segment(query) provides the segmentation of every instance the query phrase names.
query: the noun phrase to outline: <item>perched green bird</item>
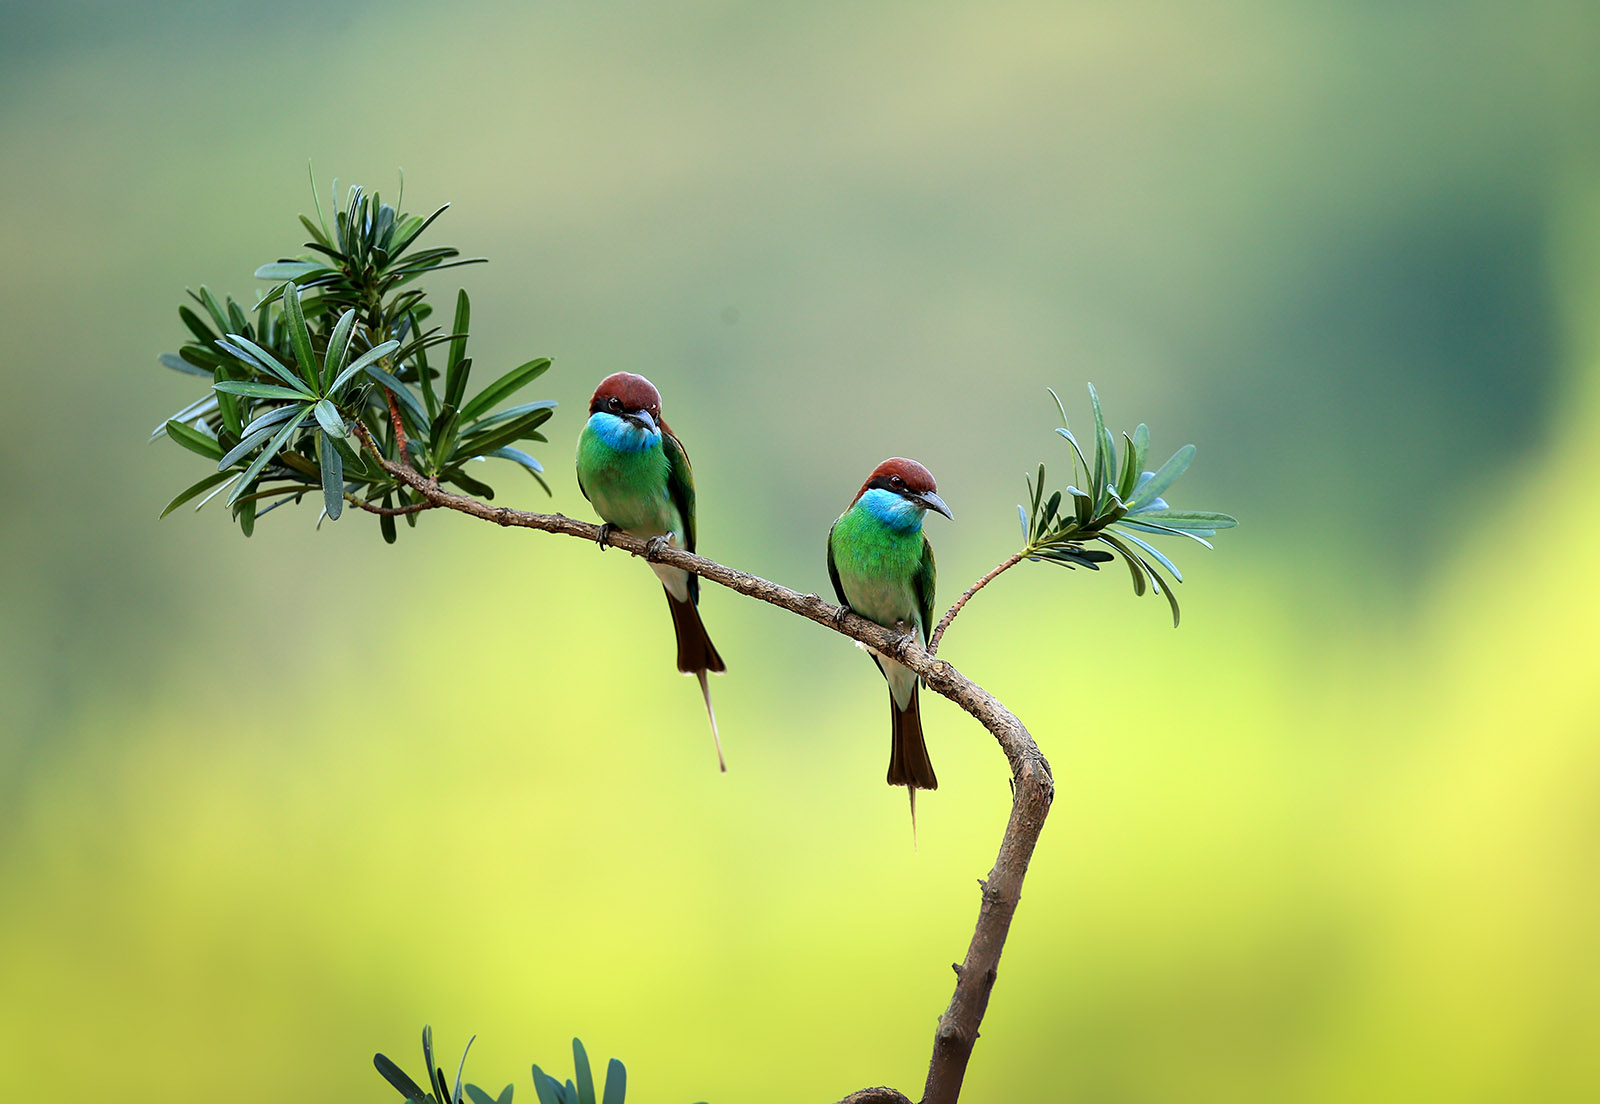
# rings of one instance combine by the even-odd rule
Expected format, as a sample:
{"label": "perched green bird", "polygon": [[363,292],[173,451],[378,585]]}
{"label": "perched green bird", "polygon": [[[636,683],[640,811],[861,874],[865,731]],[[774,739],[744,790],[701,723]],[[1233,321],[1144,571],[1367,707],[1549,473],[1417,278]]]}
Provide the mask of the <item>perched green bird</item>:
{"label": "perched green bird", "polygon": [[[935,479],[923,465],[905,458],[890,458],[876,467],[844,514],[833,524],[828,537],[828,569],[839,602],[854,612],[885,627],[919,631],[925,645],[933,623],[936,573],[933,552],[921,526],[929,508],[951,518],[950,510],[936,492]],[[920,719],[917,675],[893,659],[873,653],[873,658],[889,684],[892,719],[892,752],[886,782],[908,788],[914,829],[916,789],[937,789],[937,780],[926,750]]]}
{"label": "perched green bird", "polygon": [[[691,552],[696,548],[695,495],[691,466],[683,446],[661,417],[661,395],[644,377],[624,371],[603,379],[591,400],[589,420],[580,436],[576,460],[579,488],[605,522],[599,539],[603,548],[612,529],[648,539],[660,539]],[[719,766],[726,771],[707,679],[708,672],[722,672],[726,669],[698,614],[699,576],[668,565],[650,564],[664,586],[676,634],[678,670],[697,675],[711,725]]]}

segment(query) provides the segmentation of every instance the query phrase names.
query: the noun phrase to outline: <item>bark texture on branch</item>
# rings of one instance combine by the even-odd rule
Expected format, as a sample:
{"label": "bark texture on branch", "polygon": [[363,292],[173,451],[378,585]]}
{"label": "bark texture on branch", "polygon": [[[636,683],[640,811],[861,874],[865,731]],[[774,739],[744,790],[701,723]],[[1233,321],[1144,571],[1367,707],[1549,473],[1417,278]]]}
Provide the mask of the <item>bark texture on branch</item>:
{"label": "bark texture on branch", "polygon": [[890,1088],[880,1086],[859,1090],[842,1099],[838,1104],[914,1104],[910,1099],[898,1091]]}
{"label": "bark texture on branch", "polygon": [[[995,864],[983,883],[979,916],[949,1005],[939,1020],[921,1104],[955,1104],[997,974],[999,961],[1030,860],[1055,793],[1049,765],[1023,724],[987,691],[926,649],[910,634],[890,630],[810,593],[802,593],[658,541],[654,543],[620,532],[611,532],[607,544],[650,560],[683,569],[734,591],[797,614],[892,657],[921,676],[926,686],[968,712],[993,735],[1010,764],[1013,777],[1013,805]],[[385,457],[358,420],[354,432],[387,472],[432,504],[505,526],[533,529],[598,541],[600,526],[558,514],[539,514],[495,506],[445,490],[415,469]],[[895,1104],[909,1099],[892,1089],[874,1088],[857,1091],[840,1104]],[[964,596],[958,606],[1010,562],[985,577]]]}

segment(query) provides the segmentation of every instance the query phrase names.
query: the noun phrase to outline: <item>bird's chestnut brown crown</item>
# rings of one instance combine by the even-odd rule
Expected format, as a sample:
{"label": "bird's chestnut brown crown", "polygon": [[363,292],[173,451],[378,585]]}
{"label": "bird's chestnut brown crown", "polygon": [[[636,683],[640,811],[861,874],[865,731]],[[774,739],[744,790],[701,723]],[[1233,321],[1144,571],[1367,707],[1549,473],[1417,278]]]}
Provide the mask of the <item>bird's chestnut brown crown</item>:
{"label": "bird's chestnut brown crown", "polygon": [[607,377],[599,384],[591,400],[590,413],[603,411],[619,415],[632,412],[647,411],[656,422],[660,421],[661,396],[654,385],[643,376],[626,372],[618,372]]}
{"label": "bird's chestnut brown crown", "polygon": [[885,460],[876,467],[857,493],[856,500],[871,489],[885,489],[897,494],[912,496],[935,493],[937,489],[935,479],[929,470],[919,463],[908,458],[896,457]]}

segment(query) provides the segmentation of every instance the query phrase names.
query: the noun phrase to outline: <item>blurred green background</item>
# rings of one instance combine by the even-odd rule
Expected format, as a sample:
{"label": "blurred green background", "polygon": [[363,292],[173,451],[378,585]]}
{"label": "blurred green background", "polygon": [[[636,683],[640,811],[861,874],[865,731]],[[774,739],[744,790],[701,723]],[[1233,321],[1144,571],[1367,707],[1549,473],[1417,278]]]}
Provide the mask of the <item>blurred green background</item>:
{"label": "blurred green background", "polygon": [[[313,532],[314,506],[270,514],[246,542],[216,509],[155,516],[205,465],[146,432],[198,390],[154,361],[183,338],[175,311],[185,285],[252,295],[255,265],[300,251],[307,170],[392,194],[403,167],[408,208],[455,202],[430,237],[492,261],[451,274],[474,295],[475,358],[484,379],[538,353],[558,358],[534,392],[563,402],[548,430],[556,509],[588,517],[567,465],[593,383],[619,368],[653,377],[697,464],[703,551],[803,589],[826,591],[823,534],[875,461],[900,452],[926,461],[959,520],[930,522],[947,598],[1012,550],[1024,469],[1067,461],[1043,387],[1056,385],[1082,424],[1091,379],[1118,427],[1148,420],[1161,453],[1193,439],[1201,453],[1174,502],[1241,516],[1214,553],[1182,547],[1184,628],[1115,572],[1019,568],[964,613],[942,652],[1015,708],[1051,758],[1060,783],[967,1082],[970,1101],[1574,1101],[1600,1098],[1600,584],[1591,568],[1600,449],[1600,9],[1588,3],[890,5],[0,3],[0,319],[7,337],[0,425],[0,1061],[18,1099],[394,1100],[367,1062],[381,1048],[415,1072],[417,1029],[431,1020],[446,1054],[478,1031],[468,1078],[530,1096],[528,1060],[566,1072],[570,1035],[626,1060],[639,1102],[820,1102],[884,1081],[916,1092],[1009,804],[1004,765],[985,732],[938,698],[923,711],[943,788],[923,800],[914,854],[901,793],[888,790],[882,680],[844,640],[711,587],[701,607],[731,669],[715,686],[731,772],[717,776],[694,685],[673,673],[667,613],[644,566],[568,541],[432,514],[391,549],[361,514]],[[509,465],[500,501],[542,508],[549,500]]]}

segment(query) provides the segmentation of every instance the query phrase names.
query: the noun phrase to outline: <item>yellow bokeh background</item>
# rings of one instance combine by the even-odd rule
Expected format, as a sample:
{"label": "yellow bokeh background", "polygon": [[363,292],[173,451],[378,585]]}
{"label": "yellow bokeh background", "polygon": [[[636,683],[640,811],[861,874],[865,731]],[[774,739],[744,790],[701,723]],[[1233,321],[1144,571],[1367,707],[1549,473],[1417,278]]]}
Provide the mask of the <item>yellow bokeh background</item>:
{"label": "yellow bokeh background", "polygon": [[456,203],[429,235],[492,261],[429,285],[471,290],[479,378],[548,353],[553,502],[510,466],[493,481],[505,503],[589,516],[567,465],[593,382],[623,367],[652,376],[697,465],[703,552],[750,571],[824,593],[823,534],[872,464],[897,452],[927,461],[957,522],[930,521],[945,597],[1011,552],[1023,470],[1067,471],[1046,384],[1084,421],[1092,379],[1118,428],[1149,420],[1157,451],[1200,445],[1174,502],[1239,514],[1214,551],[1168,548],[1186,572],[1182,629],[1123,575],[1024,565],[973,601],[941,651],[1029,723],[1059,783],[966,1084],[969,1101],[1203,1102],[1574,1101],[1600,1098],[1600,585],[1588,562],[1600,530],[1600,189],[1596,13],[1581,5],[884,5],[382,5],[378,4],[0,6],[0,317],[7,339],[0,441],[0,1065],[18,1099],[397,1100],[367,1064],[378,1049],[419,1073],[417,1032],[431,1022],[448,1068],[476,1032],[467,1079],[533,1099],[528,1062],[568,1076],[570,1037],[627,1062],[632,1100],[821,1102],[882,1082],[916,1093],[1009,805],[1004,760],[968,717],[935,698],[923,707],[941,790],[922,799],[914,852],[902,794],[886,789],[883,685],[863,655],[814,625],[708,586],[701,609],[731,669],[714,687],[731,771],[718,776],[694,685],[673,673],[668,616],[644,566],[573,541],[428,514],[391,549],[359,514],[314,530],[311,507],[269,514],[245,542],[217,508],[155,517],[201,463],[146,433],[198,392],[153,359],[179,342],[181,289],[202,283],[247,299],[255,265],[299,251],[306,168],[392,193],[402,165],[410,209]]}

